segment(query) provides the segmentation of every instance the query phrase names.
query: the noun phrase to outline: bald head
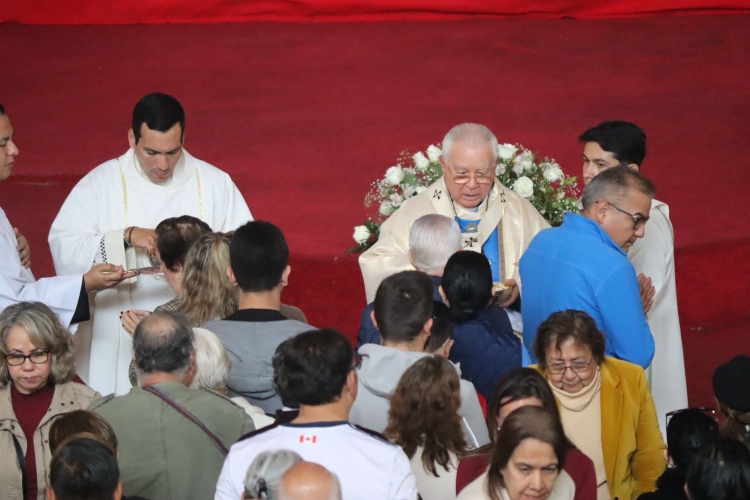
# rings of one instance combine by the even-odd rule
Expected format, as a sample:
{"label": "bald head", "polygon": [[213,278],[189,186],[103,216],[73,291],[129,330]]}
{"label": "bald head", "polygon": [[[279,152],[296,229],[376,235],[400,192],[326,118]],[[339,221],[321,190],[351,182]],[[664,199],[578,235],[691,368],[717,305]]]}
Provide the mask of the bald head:
{"label": "bald head", "polygon": [[282,477],[277,490],[277,500],[342,500],[341,488],[338,478],[324,467],[318,464],[310,462],[299,462],[288,469]]}
{"label": "bald head", "polygon": [[164,312],[160,313],[153,313],[142,320],[135,329],[133,339],[133,349],[136,367],[139,376],[157,373],[175,374],[187,372],[191,364],[191,359],[194,352],[194,334],[187,317],[182,314],[173,312]]}

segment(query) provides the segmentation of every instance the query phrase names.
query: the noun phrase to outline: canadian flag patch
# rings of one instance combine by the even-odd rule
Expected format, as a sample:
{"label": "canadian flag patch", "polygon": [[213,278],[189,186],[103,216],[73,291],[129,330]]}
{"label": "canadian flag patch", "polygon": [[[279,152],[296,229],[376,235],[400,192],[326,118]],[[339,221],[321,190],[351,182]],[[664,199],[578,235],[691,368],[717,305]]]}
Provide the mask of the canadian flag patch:
{"label": "canadian flag patch", "polygon": [[317,436],[315,435],[309,436],[311,435],[300,435],[300,443],[311,443],[316,444],[317,442]]}

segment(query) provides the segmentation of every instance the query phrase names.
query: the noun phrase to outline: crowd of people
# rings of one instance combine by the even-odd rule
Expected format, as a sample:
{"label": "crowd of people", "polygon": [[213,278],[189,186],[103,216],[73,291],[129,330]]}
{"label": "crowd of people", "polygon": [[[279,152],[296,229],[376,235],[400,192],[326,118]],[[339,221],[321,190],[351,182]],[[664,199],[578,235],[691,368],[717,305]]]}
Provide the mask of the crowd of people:
{"label": "crowd of people", "polygon": [[[0,209],[0,449],[4,499],[43,499],[392,500],[649,499],[731,500],[750,497],[750,357],[743,354],[718,366],[712,378],[717,408],[688,408],[674,280],[672,229],[667,205],[654,199],[655,185],[640,173],[646,150],[646,134],[632,122],[605,122],[583,133],[584,183],[580,214],[568,213],[561,227],[551,228],[529,202],[494,178],[498,141],[485,126],[464,122],[449,131],[442,144],[442,177],[383,222],[379,241],[360,258],[367,300],[356,341],[333,329],[312,327],[301,309],[281,302],[290,278],[289,247],[281,230],[271,222],[255,220],[230,176],[184,151],[185,113],[176,98],[155,92],[135,105],[127,153],[94,169],[74,187],[51,227],[49,241],[58,276],[36,280],[31,272],[29,242]],[[19,152],[6,109],[0,104],[0,183],[10,176]]]}

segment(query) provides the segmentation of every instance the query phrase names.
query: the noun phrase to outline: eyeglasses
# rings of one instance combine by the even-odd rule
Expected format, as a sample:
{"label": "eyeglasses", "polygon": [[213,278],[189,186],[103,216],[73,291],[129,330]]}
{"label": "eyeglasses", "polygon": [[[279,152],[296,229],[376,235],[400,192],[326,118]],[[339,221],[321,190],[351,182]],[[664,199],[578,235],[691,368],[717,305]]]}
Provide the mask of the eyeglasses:
{"label": "eyeglasses", "polygon": [[28,355],[24,355],[20,353],[14,353],[6,355],[5,358],[9,366],[20,366],[24,364],[26,359],[28,359],[34,364],[42,364],[48,361],[49,357],[49,351],[35,351]]}
{"label": "eyeglasses", "polygon": [[689,408],[679,409],[666,413],[666,420],[665,424],[668,424],[671,418],[674,416],[689,410],[696,410],[701,412],[705,414],[711,418],[718,423],[718,416],[716,410],[712,407],[691,407]]}
{"label": "eyeglasses", "polygon": [[632,214],[620,208],[613,204],[608,202],[610,206],[611,206],[620,212],[629,216],[632,220],[634,224],[634,229],[638,229],[644,225],[649,220],[650,216],[645,216],[641,214]]}
{"label": "eyeglasses", "polygon": [[569,365],[561,364],[547,364],[546,369],[550,374],[557,375],[563,375],[568,368],[575,373],[582,373],[586,371],[589,367],[593,359],[591,359],[587,362],[574,362]]}
{"label": "eyeglasses", "polygon": [[494,176],[491,170],[477,170],[474,175],[470,175],[467,173],[457,173],[454,167],[449,164],[447,164],[452,174],[452,181],[456,184],[467,184],[472,178],[479,184],[489,184],[493,183]]}

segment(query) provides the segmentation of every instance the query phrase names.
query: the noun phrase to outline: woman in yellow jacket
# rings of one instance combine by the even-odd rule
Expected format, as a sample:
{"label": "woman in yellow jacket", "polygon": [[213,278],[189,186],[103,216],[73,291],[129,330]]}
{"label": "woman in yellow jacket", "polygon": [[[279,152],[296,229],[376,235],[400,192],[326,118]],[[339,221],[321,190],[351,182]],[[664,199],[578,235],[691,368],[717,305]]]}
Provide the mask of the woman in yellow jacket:
{"label": "woman in yellow jacket", "polygon": [[562,421],[566,434],[576,446],[594,461],[597,478],[597,500],[631,500],[643,493],[655,490],[655,481],[666,468],[665,445],[659,428],[655,407],[648,386],[644,370],[638,365],[605,356],[605,339],[592,318],[583,311],[568,310],[554,313],[539,327],[534,346],[535,353],[540,362],[537,368],[547,379],[560,406]]}

